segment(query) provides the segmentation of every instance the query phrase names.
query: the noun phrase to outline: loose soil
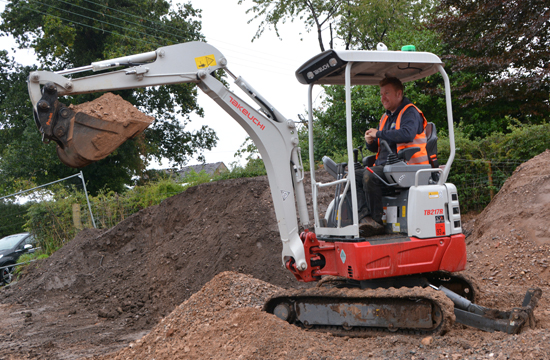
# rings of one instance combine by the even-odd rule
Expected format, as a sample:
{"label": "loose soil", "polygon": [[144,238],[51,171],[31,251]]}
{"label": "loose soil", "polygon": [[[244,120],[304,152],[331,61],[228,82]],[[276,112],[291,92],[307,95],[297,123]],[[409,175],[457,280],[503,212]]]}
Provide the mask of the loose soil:
{"label": "loose soil", "polygon": [[[535,313],[538,323],[519,334],[489,333],[455,324],[444,336],[427,337],[389,333],[367,338],[347,338],[309,331],[288,324],[260,310],[265,299],[282,288],[286,289],[312,286],[296,282],[291,274],[281,266],[281,247],[267,178],[238,179],[200,185],[131,216],[110,230],[85,230],[49,258],[29,268],[23,278],[0,291],[0,357],[7,359],[157,359],[506,359],[550,359],[549,260],[548,214],[550,204],[550,150],[520,166],[485,210],[464,224],[464,231],[467,235],[468,267],[463,273],[474,278],[481,291],[478,302],[482,305],[507,310],[520,305],[526,290],[531,287],[541,287],[543,296]],[[321,212],[325,209],[332,195],[328,190],[321,197]],[[330,179],[323,170],[319,175],[324,182]]]}
{"label": "loose soil", "polygon": [[95,100],[76,105],[70,104],[69,108],[76,112],[81,112],[94,117],[107,121],[120,123],[124,126],[128,126],[132,122],[143,123],[144,129],[151,123],[154,121],[154,118],[145,114],[140,111],[129,102],[125,100],[120,96],[112,93],[106,93]]}

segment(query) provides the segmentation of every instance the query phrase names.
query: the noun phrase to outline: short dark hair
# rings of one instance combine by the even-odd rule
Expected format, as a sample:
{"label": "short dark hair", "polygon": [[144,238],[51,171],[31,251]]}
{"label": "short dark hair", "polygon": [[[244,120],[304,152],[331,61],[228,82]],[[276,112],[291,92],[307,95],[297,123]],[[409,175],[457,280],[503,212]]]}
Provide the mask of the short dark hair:
{"label": "short dark hair", "polygon": [[385,77],[379,82],[379,86],[382,87],[387,85],[390,84],[397,90],[401,90],[402,93],[404,90],[403,84],[402,83],[398,78],[394,77]]}

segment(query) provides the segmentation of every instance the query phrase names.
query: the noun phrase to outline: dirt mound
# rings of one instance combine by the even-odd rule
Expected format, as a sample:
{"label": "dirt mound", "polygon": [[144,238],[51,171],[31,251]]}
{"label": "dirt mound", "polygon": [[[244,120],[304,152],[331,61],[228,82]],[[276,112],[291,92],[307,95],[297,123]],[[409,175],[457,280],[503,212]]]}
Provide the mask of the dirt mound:
{"label": "dirt mound", "polygon": [[337,358],[341,355],[362,352],[359,346],[350,349],[342,339],[325,334],[304,331],[265,313],[260,310],[265,300],[281,289],[252,277],[226,272],[217,276],[177,308],[147,335],[114,356],[110,355],[97,359],[106,360],[147,359],[154,358],[158,360],[179,359],[204,359],[208,358],[225,359],[288,359],[292,358],[323,359]]}
{"label": "dirt mound", "polygon": [[[61,249],[30,271],[24,279],[0,292],[0,302],[18,305],[11,311],[25,317],[25,308],[34,307],[33,317],[25,318],[24,328],[17,334],[28,338],[27,346],[32,348],[34,339],[26,336],[34,331],[42,331],[47,341],[40,342],[65,340],[70,335],[62,336],[58,324],[72,322],[71,343],[86,341],[94,331],[99,337],[90,350],[81,354],[95,353],[94,347],[100,346],[104,349],[115,349],[129,338],[140,336],[219,273],[230,270],[252,275],[256,278],[284,288],[308,287],[313,285],[300,283],[281,264],[281,244],[267,177],[249,179],[237,179],[200,185],[135,214],[109,230],[85,230]],[[321,207],[329,205],[330,197],[327,191],[321,198]],[[60,312],[64,318],[62,322],[51,315],[53,311]],[[330,176],[324,171],[317,175],[326,182]],[[308,198],[312,188],[306,184]],[[0,351],[10,345],[0,344]],[[50,327],[51,333],[43,329]]]}
{"label": "dirt mound", "polygon": [[[468,261],[467,272],[475,278],[484,293],[483,298],[488,305],[515,307],[528,286],[547,287],[550,283],[550,229],[548,225],[550,210],[550,149],[545,152],[520,165],[485,209],[476,219],[465,225],[465,232],[471,235],[467,237]],[[538,307],[548,310],[547,294],[543,294],[543,302]],[[542,312],[548,316],[544,309]]]}
{"label": "dirt mound", "polygon": [[126,325],[138,329],[145,329],[150,321],[156,322],[166,315],[220,272],[231,270],[252,275],[257,278],[282,287],[295,287],[300,285],[281,263],[281,245],[267,179],[263,177],[252,179],[239,179],[200,185],[131,216],[108,231],[86,230],[47,260],[36,272],[18,284],[18,291],[7,291],[5,295],[24,303],[27,298],[35,298],[46,292],[60,292],[74,294],[89,311],[96,312],[101,318],[128,319]]}
{"label": "dirt mound", "polygon": [[510,232],[523,232],[526,238],[538,245],[550,244],[550,229],[547,224],[550,211],[550,149],[519,166],[490,203],[477,219],[476,238],[487,237],[496,238],[500,235]]}
{"label": "dirt mound", "polygon": [[161,360],[184,359],[262,359],[266,360],[293,359],[421,359],[517,359],[527,352],[524,343],[529,342],[529,354],[538,359],[546,359],[549,348],[546,330],[535,330],[516,336],[482,333],[476,330],[455,329],[452,336],[422,337],[390,334],[363,339],[332,336],[328,334],[302,330],[259,310],[262,304],[278,288],[259,280],[239,274],[226,272],[217,276],[202,289],[179,306],[147,335],[115,354],[93,358],[97,360],[128,360],[151,359]]}

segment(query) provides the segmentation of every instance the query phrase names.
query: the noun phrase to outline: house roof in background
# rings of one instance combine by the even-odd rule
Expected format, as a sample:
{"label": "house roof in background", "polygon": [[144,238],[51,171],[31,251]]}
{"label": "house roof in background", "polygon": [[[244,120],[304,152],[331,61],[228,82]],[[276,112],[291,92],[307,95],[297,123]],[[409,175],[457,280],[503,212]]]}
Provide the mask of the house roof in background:
{"label": "house roof in background", "polygon": [[182,177],[186,175],[193,170],[197,173],[199,173],[204,170],[207,174],[212,175],[221,167],[222,172],[223,171],[227,171],[228,170],[224,163],[222,162],[215,162],[217,163],[200,164],[196,165],[192,165],[184,167],[180,170],[176,170],[175,172],[177,172]]}

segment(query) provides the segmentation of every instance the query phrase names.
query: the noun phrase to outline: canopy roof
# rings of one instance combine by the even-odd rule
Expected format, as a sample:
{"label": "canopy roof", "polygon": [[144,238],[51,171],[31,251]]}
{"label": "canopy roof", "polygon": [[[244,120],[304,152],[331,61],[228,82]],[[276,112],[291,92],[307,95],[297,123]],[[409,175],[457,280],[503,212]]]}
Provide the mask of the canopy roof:
{"label": "canopy roof", "polygon": [[343,51],[329,50],[315,56],[303,64],[295,73],[299,83],[308,84],[345,85],[345,70],[347,63],[352,62],[351,85],[376,85],[386,76],[398,77],[403,83],[423,78],[438,72],[437,64],[444,66],[439,57],[431,53],[406,51],[369,51],[349,50]]}

